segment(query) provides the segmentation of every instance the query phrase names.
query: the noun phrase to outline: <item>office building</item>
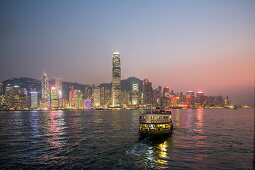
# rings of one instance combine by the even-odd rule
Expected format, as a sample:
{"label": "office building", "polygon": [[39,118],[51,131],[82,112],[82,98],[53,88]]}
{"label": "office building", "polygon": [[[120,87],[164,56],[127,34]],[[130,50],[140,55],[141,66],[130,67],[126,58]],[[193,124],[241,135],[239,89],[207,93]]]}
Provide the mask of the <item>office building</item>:
{"label": "office building", "polygon": [[59,102],[58,100],[59,104],[59,107],[62,108],[63,106],[62,99],[63,101],[62,96],[62,79],[60,78],[56,78],[54,81],[54,85],[57,91],[58,98]]}
{"label": "office building", "polygon": [[31,94],[31,109],[34,109],[38,107],[38,92],[34,91],[30,92]]}
{"label": "office building", "polygon": [[93,106],[94,108],[98,108],[101,107],[100,96],[100,88],[99,87],[95,87],[93,90],[93,96],[92,94],[93,98]]}
{"label": "office building", "polygon": [[151,105],[152,103],[152,84],[153,83],[149,82],[148,78],[145,78],[143,81],[143,105]]}
{"label": "office building", "polygon": [[132,105],[139,105],[139,91],[138,84],[133,84],[132,87],[132,93],[131,97]]}
{"label": "office building", "polygon": [[112,72],[113,76],[112,87],[112,107],[121,107],[121,74],[120,57],[119,52],[114,52],[113,61],[113,65]]}
{"label": "office building", "polygon": [[198,92],[197,93],[197,98],[196,96],[197,103],[201,105],[204,104],[204,93],[200,91]]}
{"label": "office building", "polygon": [[11,92],[13,87],[12,88],[11,84],[7,84],[5,88],[5,102],[6,106],[8,109],[12,107],[12,96]]}
{"label": "office building", "polygon": [[55,86],[51,86],[50,90],[51,88],[50,97],[51,109],[58,109],[59,105],[58,94],[58,92]]}
{"label": "office building", "polygon": [[46,109],[50,107],[50,95],[49,84],[48,77],[46,73],[44,73],[41,79],[42,87],[42,99],[40,104],[42,108]]}
{"label": "office building", "polygon": [[83,102],[81,94],[81,91],[79,90],[71,90],[69,93],[69,107],[79,109],[77,108],[81,108],[83,106],[82,102]]}

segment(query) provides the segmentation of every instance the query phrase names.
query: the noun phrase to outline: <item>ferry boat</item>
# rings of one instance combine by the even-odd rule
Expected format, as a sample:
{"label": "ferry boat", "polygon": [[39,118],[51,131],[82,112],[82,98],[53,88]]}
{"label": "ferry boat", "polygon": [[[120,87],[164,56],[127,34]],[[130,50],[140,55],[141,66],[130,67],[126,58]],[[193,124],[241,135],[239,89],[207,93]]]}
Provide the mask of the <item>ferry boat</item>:
{"label": "ferry boat", "polygon": [[165,137],[171,134],[173,129],[172,116],[172,115],[171,111],[162,110],[158,110],[156,111],[152,111],[144,113],[140,115],[139,124],[139,137],[142,138],[152,138]]}

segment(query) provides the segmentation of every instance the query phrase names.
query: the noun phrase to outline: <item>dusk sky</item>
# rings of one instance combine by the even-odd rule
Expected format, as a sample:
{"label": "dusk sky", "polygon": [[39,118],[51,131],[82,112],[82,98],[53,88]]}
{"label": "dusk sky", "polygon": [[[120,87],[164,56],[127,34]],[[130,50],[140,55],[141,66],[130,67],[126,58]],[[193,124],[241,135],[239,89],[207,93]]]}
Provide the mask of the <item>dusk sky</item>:
{"label": "dusk sky", "polygon": [[13,77],[29,77],[39,79],[45,71],[51,79],[58,77],[66,81],[88,84],[96,84],[112,82],[112,57],[115,50],[119,50],[121,59],[122,80],[132,76],[142,79],[146,77],[152,82],[153,87],[162,86],[167,86],[178,92],[191,90],[196,91],[200,90],[205,92],[205,95],[229,95],[233,103],[246,104],[252,104],[254,95],[255,37],[255,0],[249,0],[207,0],[179,1],[164,0],[114,1],[106,0],[76,1],[64,0],[58,1],[36,0],[0,0],[0,81]]}

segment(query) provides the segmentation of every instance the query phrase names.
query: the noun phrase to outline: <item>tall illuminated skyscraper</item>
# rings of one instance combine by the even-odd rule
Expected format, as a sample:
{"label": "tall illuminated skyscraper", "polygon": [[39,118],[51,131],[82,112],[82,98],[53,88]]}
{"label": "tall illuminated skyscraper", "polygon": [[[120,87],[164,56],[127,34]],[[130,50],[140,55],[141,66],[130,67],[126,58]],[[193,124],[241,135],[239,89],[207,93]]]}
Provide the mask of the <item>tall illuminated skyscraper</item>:
{"label": "tall illuminated skyscraper", "polygon": [[59,106],[58,94],[57,90],[55,86],[51,86],[50,98],[51,108],[52,109],[57,109]]}
{"label": "tall illuminated skyscraper", "polygon": [[71,108],[75,108],[77,109],[81,107],[81,91],[79,90],[71,90],[69,93],[69,105]]}
{"label": "tall illuminated skyscraper", "polygon": [[113,61],[113,66],[112,71],[113,75],[112,90],[112,107],[121,107],[121,72],[120,61],[120,57],[119,52],[114,52]]}
{"label": "tall illuminated skyscraper", "polygon": [[149,78],[145,78],[143,81],[143,104],[146,105],[151,105],[152,103],[152,83],[147,79]]}
{"label": "tall illuminated skyscraper", "polygon": [[3,94],[3,83],[0,82],[0,95]]}
{"label": "tall illuminated skyscraper", "polygon": [[59,107],[60,107],[64,106],[62,104],[62,79],[60,78],[56,78],[55,81],[55,87],[57,91],[58,98],[59,102]]}
{"label": "tall illuminated skyscraper", "polygon": [[93,107],[96,108],[100,107],[101,106],[100,99],[100,88],[99,87],[95,87],[93,90],[93,96],[92,94],[93,98]]}
{"label": "tall illuminated skyscraper", "polygon": [[5,101],[6,103],[8,108],[11,108],[12,102],[12,96],[11,92],[13,87],[12,88],[11,84],[7,84],[7,86],[5,88]]}
{"label": "tall illuminated skyscraper", "polygon": [[37,100],[38,96],[38,92],[34,91],[29,92],[31,93],[31,108],[33,109],[38,107],[38,98]]}
{"label": "tall illuminated skyscraper", "polygon": [[41,80],[42,86],[42,99],[43,107],[45,108],[49,108],[50,104],[49,106],[50,102],[50,97],[49,84],[48,77],[46,73],[44,73]]}
{"label": "tall illuminated skyscraper", "polygon": [[133,84],[132,87],[132,96],[131,94],[132,105],[138,105],[139,98],[138,94],[139,96],[139,91],[138,84]]}

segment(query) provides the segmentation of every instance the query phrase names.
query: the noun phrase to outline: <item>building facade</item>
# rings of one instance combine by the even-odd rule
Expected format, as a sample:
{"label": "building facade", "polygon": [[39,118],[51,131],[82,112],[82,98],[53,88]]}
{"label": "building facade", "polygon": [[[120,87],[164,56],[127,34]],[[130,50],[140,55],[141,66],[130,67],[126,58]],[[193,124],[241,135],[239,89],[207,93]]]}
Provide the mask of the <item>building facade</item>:
{"label": "building facade", "polygon": [[148,106],[152,104],[152,84],[153,83],[149,82],[148,78],[145,78],[143,81],[143,105],[144,105]]}
{"label": "building facade", "polygon": [[112,107],[121,107],[121,74],[120,57],[119,52],[114,52],[113,61],[113,66],[112,71],[113,75],[112,88]]}
{"label": "building facade", "polygon": [[31,93],[31,109],[34,109],[38,107],[38,92],[33,91],[29,93]]}
{"label": "building facade", "polygon": [[41,107],[44,108],[49,108],[50,106],[50,95],[49,84],[48,77],[46,73],[44,73],[41,79],[42,87],[42,94]]}
{"label": "building facade", "polygon": [[51,109],[57,109],[59,106],[58,94],[57,90],[55,86],[51,86],[50,101],[51,105]]}
{"label": "building facade", "polygon": [[132,87],[132,93],[131,97],[132,105],[139,105],[139,91],[138,84],[133,84]]}

